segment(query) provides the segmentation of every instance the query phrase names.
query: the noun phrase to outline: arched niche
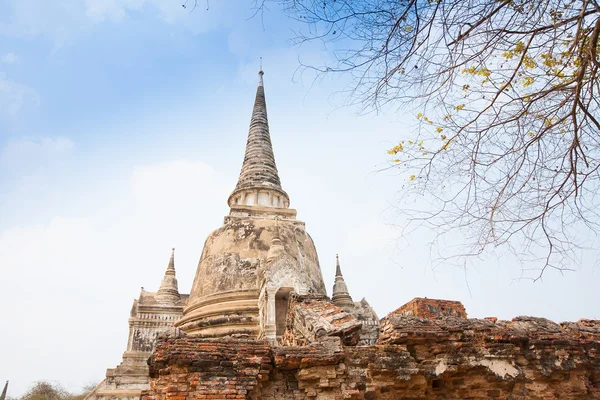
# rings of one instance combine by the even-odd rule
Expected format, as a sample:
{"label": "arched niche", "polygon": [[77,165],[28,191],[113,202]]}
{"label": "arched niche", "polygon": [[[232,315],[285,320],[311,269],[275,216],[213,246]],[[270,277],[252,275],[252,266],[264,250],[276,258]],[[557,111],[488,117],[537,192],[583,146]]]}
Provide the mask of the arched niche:
{"label": "arched niche", "polygon": [[289,303],[290,294],[295,290],[291,287],[282,287],[276,292],[275,297],[275,312],[276,334],[277,337],[281,337],[284,333],[286,328],[286,324],[287,314]]}

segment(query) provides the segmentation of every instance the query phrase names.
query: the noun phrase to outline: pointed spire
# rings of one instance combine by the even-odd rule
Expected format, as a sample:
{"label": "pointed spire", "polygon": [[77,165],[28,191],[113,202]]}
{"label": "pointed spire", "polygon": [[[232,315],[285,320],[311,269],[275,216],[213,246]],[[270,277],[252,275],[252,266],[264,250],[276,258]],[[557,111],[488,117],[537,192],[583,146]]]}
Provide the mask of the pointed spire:
{"label": "pointed spire", "polygon": [[5,400],[7,395],[7,390],[9,381],[7,380],[5,384],[4,388],[1,394],[0,395],[0,400]]}
{"label": "pointed spire", "polygon": [[259,79],[254,106],[251,118],[244,159],[239,178],[235,189],[228,199],[228,203],[230,207],[235,205],[289,208],[289,198],[287,194],[282,188],[275,161],[269,130],[263,80],[262,65],[259,74]]}
{"label": "pointed spire", "polygon": [[175,248],[173,248],[167,269],[156,296],[158,302],[166,304],[173,304],[177,303],[180,299],[180,295],[178,291],[178,285],[175,272],[174,261],[174,254]]}
{"label": "pointed spire", "polygon": [[342,274],[340,265],[339,261],[339,257],[336,253],[336,274],[334,283],[333,290],[332,300],[335,305],[342,308],[354,307],[353,301],[349,293]]}
{"label": "pointed spire", "polygon": [[175,275],[174,258],[174,254],[175,248],[172,248],[171,256],[169,262],[167,269],[167,271],[172,271],[173,273],[173,275]]}

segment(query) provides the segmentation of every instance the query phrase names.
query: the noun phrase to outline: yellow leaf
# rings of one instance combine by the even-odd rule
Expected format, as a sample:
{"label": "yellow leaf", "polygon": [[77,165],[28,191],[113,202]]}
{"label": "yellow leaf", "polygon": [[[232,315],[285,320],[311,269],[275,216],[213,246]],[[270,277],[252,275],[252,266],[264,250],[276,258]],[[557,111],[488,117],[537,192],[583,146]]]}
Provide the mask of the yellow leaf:
{"label": "yellow leaf", "polygon": [[522,79],[522,83],[524,88],[525,88],[529,86],[534,83],[535,79],[534,77],[526,77]]}
{"label": "yellow leaf", "polygon": [[522,41],[518,41],[520,42],[517,42],[515,48],[515,52],[521,53],[524,49],[524,43]]}
{"label": "yellow leaf", "polygon": [[526,55],[523,59],[523,65],[528,69],[535,68],[537,65],[535,61],[531,57]]}
{"label": "yellow leaf", "polygon": [[387,151],[388,154],[393,155],[398,153],[399,152],[403,151],[403,147],[402,143],[400,143]]}

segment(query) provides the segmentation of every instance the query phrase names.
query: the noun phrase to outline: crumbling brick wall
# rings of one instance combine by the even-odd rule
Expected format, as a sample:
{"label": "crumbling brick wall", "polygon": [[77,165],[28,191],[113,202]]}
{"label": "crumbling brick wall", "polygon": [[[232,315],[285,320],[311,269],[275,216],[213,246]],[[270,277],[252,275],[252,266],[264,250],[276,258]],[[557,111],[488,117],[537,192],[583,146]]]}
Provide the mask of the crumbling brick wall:
{"label": "crumbling brick wall", "polygon": [[406,316],[413,316],[422,318],[431,319],[446,317],[450,317],[467,318],[467,314],[462,302],[456,301],[422,298],[414,298],[414,299],[395,310],[392,314],[398,314]]}
{"label": "crumbling brick wall", "polygon": [[517,400],[600,399],[600,321],[582,321],[559,325],[545,319],[522,317],[509,321],[470,320],[457,318],[429,320],[392,314],[383,320],[380,340],[376,346],[343,346],[339,337],[325,337],[321,342],[303,346],[272,346],[267,342],[245,339],[212,339],[174,338],[160,340],[150,360],[151,389],[142,395],[142,400],[239,399],[510,399]]}

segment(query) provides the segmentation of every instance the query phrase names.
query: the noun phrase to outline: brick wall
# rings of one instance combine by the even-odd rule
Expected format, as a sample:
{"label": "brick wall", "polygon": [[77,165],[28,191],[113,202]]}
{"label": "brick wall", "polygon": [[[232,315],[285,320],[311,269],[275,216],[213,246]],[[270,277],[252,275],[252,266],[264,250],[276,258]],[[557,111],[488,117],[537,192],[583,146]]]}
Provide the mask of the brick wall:
{"label": "brick wall", "polygon": [[420,298],[415,298],[391,313],[393,314],[400,314],[406,316],[416,316],[416,317],[432,319],[444,317],[452,317],[467,318],[467,314],[465,309],[461,302],[456,301]]}
{"label": "brick wall", "polygon": [[267,342],[244,339],[209,339],[173,338],[160,340],[150,361],[151,389],[143,393],[142,400],[242,399],[502,399],[524,400],[529,399],[559,400],[570,399],[600,399],[600,321],[582,321],[559,325],[545,319],[520,317],[510,321],[469,320],[457,318],[430,320],[391,314],[383,320],[380,340],[376,346],[344,346],[339,337],[328,337],[315,344],[304,346],[271,346]]}

